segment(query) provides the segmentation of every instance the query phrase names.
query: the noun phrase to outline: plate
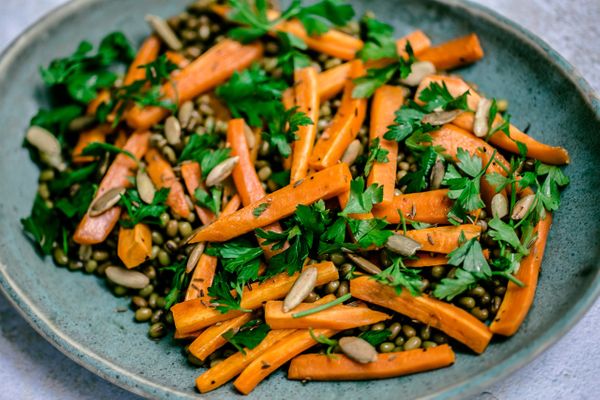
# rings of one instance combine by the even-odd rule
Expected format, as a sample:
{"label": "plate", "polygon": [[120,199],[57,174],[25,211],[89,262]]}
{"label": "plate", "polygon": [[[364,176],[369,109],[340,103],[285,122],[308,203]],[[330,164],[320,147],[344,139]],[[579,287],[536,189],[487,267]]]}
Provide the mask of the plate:
{"label": "plate", "polygon": [[[283,372],[276,373],[254,391],[248,398],[267,399],[322,399],[375,397],[379,399],[432,397],[449,398],[463,397],[504,377],[533,359],[563,335],[588,309],[600,293],[599,261],[600,215],[600,101],[587,84],[569,64],[543,42],[499,15],[471,3],[452,1],[401,1],[372,0],[353,2],[359,15],[367,7],[395,27],[398,36],[421,27],[435,43],[473,31],[479,34],[487,56],[477,64],[459,71],[466,79],[478,83],[482,92],[509,100],[514,123],[521,128],[530,125],[530,135],[545,142],[566,147],[570,151],[573,162],[566,170],[572,182],[563,195],[563,205],[554,219],[534,305],[519,332],[509,340],[496,340],[481,357],[461,351],[453,367],[432,372],[381,381],[303,384],[286,380]],[[38,67],[59,56],[70,54],[81,40],[89,39],[96,42],[110,30],[121,30],[137,44],[149,33],[143,17],[147,13],[169,16],[181,11],[187,0],[77,0],[57,9],[39,21],[16,40],[0,59],[0,92],[4,96],[0,116],[4,128],[0,140],[0,288],[35,329],[70,358],[113,383],[146,397],[182,399],[200,397],[192,386],[199,371],[187,364],[179,349],[168,337],[157,343],[146,338],[147,325],[132,323],[132,312],[117,312],[129,306],[126,298],[114,298],[100,279],[53,266],[51,259],[41,260],[21,230],[19,218],[28,215],[36,189],[37,170],[21,145],[29,119],[39,107],[47,103],[38,74]],[[235,393],[230,384],[201,397],[208,399],[230,398]]]}

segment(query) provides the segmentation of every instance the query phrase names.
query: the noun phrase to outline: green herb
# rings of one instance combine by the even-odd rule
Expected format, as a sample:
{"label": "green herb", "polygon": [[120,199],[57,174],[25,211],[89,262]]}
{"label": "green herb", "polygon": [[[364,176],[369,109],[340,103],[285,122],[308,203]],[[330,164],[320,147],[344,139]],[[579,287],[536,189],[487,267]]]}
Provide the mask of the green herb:
{"label": "green herb", "polygon": [[348,293],[330,302],[323,304],[317,306],[297,313],[292,314],[292,318],[301,318],[331,308],[348,300],[353,296],[349,293]]}
{"label": "green herb", "polygon": [[129,216],[129,219],[121,219],[120,224],[127,228],[132,228],[137,224],[142,222],[148,224],[160,225],[160,215],[166,211],[168,207],[165,203],[169,193],[170,188],[160,188],[155,194],[151,204],[145,204],[141,199],[136,189],[128,189],[121,197],[119,204],[125,207]]}
{"label": "green herb", "polygon": [[425,103],[423,110],[429,113],[439,109],[444,110],[462,110],[471,111],[468,106],[467,97],[470,93],[468,90],[459,96],[455,97],[451,95],[445,83],[440,84],[436,82],[432,82],[430,85],[422,90],[419,96],[420,100]]}
{"label": "green herb", "polygon": [[97,189],[97,185],[90,183],[83,183],[77,191],[74,196],[67,198],[61,198],[55,203],[55,207],[61,211],[68,218],[72,218],[76,216],[79,220],[85,215],[93,199]]}
{"label": "green herb", "polygon": [[405,193],[413,193],[422,191],[428,186],[428,182],[431,171],[438,157],[438,153],[433,146],[426,146],[426,148],[419,156],[418,163],[419,167],[416,171],[407,173],[399,182],[400,186],[406,185]]}
{"label": "green herb", "polygon": [[81,155],[88,156],[102,156],[106,153],[117,154],[123,154],[135,161],[138,165],[139,161],[132,153],[128,151],[111,144],[107,143],[97,142],[93,142],[89,144],[82,150]]}
{"label": "green herb", "polygon": [[312,121],[305,113],[297,111],[298,107],[294,107],[288,110],[284,110],[283,105],[278,115],[273,115],[267,122],[267,129],[263,131],[262,135],[263,139],[269,143],[272,148],[276,149],[282,157],[287,157],[291,155],[291,148],[290,143],[298,139],[296,133],[300,126],[313,125]]}
{"label": "green herb", "polygon": [[241,296],[241,291],[244,285],[257,279],[260,262],[263,251],[260,247],[256,246],[248,240],[244,238],[239,238],[223,243],[214,243],[211,248],[207,250],[207,254],[217,256],[221,262],[224,270],[230,274],[229,282],[231,283]]}
{"label": "green herb", "polygon": [[369,213],[375,204],[380,203],[383,199],[383,187],[374,183],[365,190],[365,183],[363,177],[359,177],[351,181],[350,186],[350,193],[348,201],[343,211],[338,215],[346,217],[351,214]]}
{"label": "green herb", "polygon": [[240,286],[234,291],[235,297],[232,293],[232,289],[229,284],[223,273],[220,273],[215,275],[212,286],[208,288],[208,295],[213,298],[211,302],[218,311],[224,314],[230,311],[234,311],[251,312],[252,310],[241,308],[241,295],[242,291]]}
{"label": "green herb", "polygon": [[97,163],[92,163],[81,168],[74,170],[70,172],[63,172],[57,177],[53,180],[49,182],[49,187],[50,191],[54,193],[58,193],[70,187],[76,183],[82,182],[88,179],[96,172],[98,165]]}
{"label": "green herb", "polygon": [[371,344],[373,346],[377,346],[381,344],[387,340],[391,334],[391,331],[387,329],[385,329],[378,331],[370,330],[360,333],[359,337]]}
{"label": "green herb", "polygon": [[38,195],[37,195],[34,201],[30,216],[26,218],[21,219],[21,223],[25,232],[31,235],[31,236],[37,245],[39,250],[44,254],[51,254],[54,241],[57,239],[59,232],[59,221],[52,208],[48,208],[44,200]]}
{"label": "green herb", "polygon": [[381,283],[395,288],[396,293],[400,294],[403,288],[407,288],[412,296],[419,296],[424,285],[419,275],[420,270],[407,268],[404,264],[401,257],[388,254],[392,259],[392,265],[371,278]]}
{"label": "green herb", "polygon": [[349,227],[356,244],[345,244],[341,246],[350,249],[366,249],[372,246],[380,247],[384,245],[389,237],[394,233],[386,228],[388,224],[384,219],[373,218],[365,219],[358,219],[348,218],[347,223]]}
{"label": "green herb", "polygon": [[367,74],[354,80],[355,86],[351,95],[355,98],[367,98],[373,95],[376,89],[384,85],[395,77],[401,79],[405,79],[410,74],[412,65],[415,61],[415,58],[409,42],[406,43],[406,52],[408,55],[408,59],[397,55],[396,61],[386,66],[379,68],[371,68],[367,69]]}
{"label": "green herb", "polygon": [[398,57],[397,50],[396,41],[394,37],[394,31],[393,27],[374,18],[366,17],[366,16],[361,19],[361,31],[366,33],[364,35],[364,46],[357,54],[358,57],[364,61],[384,59],[393,59]]}
{"label": "green herb", "polygon": [[278,187],[284,187],[290,184],[290,170],[283,170],[285,171],[276,172],[271,175],[270,179],[277,184]]}
{"label": "green herb", "polygon": [[194,195],[196,199],[196,203],[201,206],[208,209],[218,216],[221,210],[221,204],[223,189],[221,186],[216,186],[211,188],[207,191],[199,187],[195,190]]}
{"label": "green herb", "polygon": [[312,62],[309,56],[302,51],[307,49],[305,42],[293,34],[285,32],[277,32],[280,44],[279,53],[277,59],[277,66],[281,68],[284,75],[289,78],[293,77],[294,70],[310,66]]}
{"label": "green herb", "polygon": [[188,275],[186,273],[186,261],[182,261],[166,267],[162,267],[161,270],[172,271],[173,275],[169,292],[165,297],[165,304],[164,309],[169,310],[172,306],[180,301],[181,296],[184,292],[183,288],[187,286],[187,283],[189,279]]}
{"label": "green herb", "polygon": [[231,148],[218,148],[220,149],[206,151],[200,154],[199,159],[198,159],[203,178],[206,178],[211,171],[218,165],[229,158],[231,153]]}
{"label": "green herb", "polygon": [[462,269],[456,269],[454,278],[443,278],[434,290],[433,295],[438,298],[441,299],[451,300],[460,294],[473,287],[478,280],[474,275]]}
{"label": "green herb", "polygon": [[209,149],[215,148],[218,144],[221,138],[216,134],[212,133],[207,133],[202,135],[196,134],[192,134],[188,143],[183,149],[179,158],[179,161],[190,160],[199,160],[203,154]]}
{"label": "green herb", "polygon": [[50,110],[40,109],[30,122],[30,126],[39,126],[44,128],[55,134],[61,141],[71,121],[82,114],[84,109],[80,104],[70,104],[65,106],[55,107]]}
{"label": "green herb", "polygon": [[295,17],[303,24],[307,32],[311,36],[318,36],[323,34],[333,27],[343,27],[354,17],[355,13],[353,7],[342,0],[322,0],[309,6],[301,7]]}
{"label": "green herb", "polygon": [[366,163],[364,169],[364,175],[367,176],[369,175],[373,166],[375,162],[384,163],[389,162],[388,155],[389,151],[381,147],[379,138],[375,138],[372,142],[370,146],[368,155]]}
{"label": "green herb", "polygon": [[488,225],[490,229],[488,232],[491,238],[498,242],[503,242],[509,245],[516,250],[522,255],[530,254],[526,247],[523,246],[514,228],[496,217],[490,221],[489,221]]}
{"label": "green herb", "polygon": [[312,328],[309,328],[309,333],[312,339],[316,341],[316,342],[324,345],[327,346],[325,353],[328,357],[336,357],[333,353],[333,351],[337,345],[338,344],[337,340],[331,339],[323,334],[318,335],[320,336],[316,336]]}
{"label": "green herb", "polygon": [[245,324],[236,332],[233,330],[229,330],[222,335],[223,337],[244,355],[246,354],[245,349],[254,349],[264,340],[271,328],[267,324],[263,323],[259,320],[252,320]]}
{"label": "green herb", "polygon": [[254,209],[253,212],[252,211],[254,217],[257,218],[269,208],[271,204],[269,203],[262,203]]}

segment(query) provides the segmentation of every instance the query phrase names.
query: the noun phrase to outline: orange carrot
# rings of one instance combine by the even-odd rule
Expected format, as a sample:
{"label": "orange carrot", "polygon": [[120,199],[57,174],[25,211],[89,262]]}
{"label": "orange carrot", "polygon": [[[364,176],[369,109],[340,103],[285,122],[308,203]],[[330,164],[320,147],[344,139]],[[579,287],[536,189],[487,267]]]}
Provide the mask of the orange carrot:
{"label": "orange carrot", "polygon": [[[354,88],[354,84],[352,80],[347,80],[342,98],[342,103],[328,128],[323,133],[317,141],[309,161],[310,167],[319,170],[336,164],[340,159],[350,143],[355,139],[364,121],[366,113],[367,99],[356,99],[352,98],[352,92]],[[363,63],[359,60],[352,61],[350,77],[353,79],[362,76],[365,72]]]}
{"label": "orange carrot", "polygon": [[128,137],[127,133],[124,129],[120,129],[117,134],[117,136],[114,142],[115,146],[122,149],[126,145]]}
{"label": "orange carrot", "polygon": [[73,149],[72,158],[73,163],[86,163],[94,161],[97,158],[93,156],[85,156],[81,155],[82,151],[90,144],[96,142],[102,143],[106,142],[106,135],[110,133],[112,130],[108,124],[102,124],[84,132],[80,134],[78,141]]}
{"label": "orange carrot", "polygon": [[136,267],[150,258],[152,251],[152,242],[151,231],[149,227],[142,223],[138,223],[133,228],[129,229],[121,227],[119,231],[118,244],[118,256],[126,267],[130,269]]}
{"label": "orange carrot", "polygon": [[379,283],[368,277],[360,277],[350,281],[350,291],[353,297],[393,310],[410,318],[415,319],[425,324],[442,331],[478,353],[482,353],[491,339],[492,334],[486,325],[467,312],[451,304],[423,295],[413,297],[408,290],[403,290],[398,296],[394,288]]}
{"label": "orange carrot", "polygon": [[[464,224],[466,225],[451,226],[435,227],[416,230],[410,230],[405,233],[406,236],[420,243],[422,251],[434,252],[437,253],[448,254],[457,248],[460,244],[461,237],[463,234],[466,240],[479,236],[481,232],[481,226],[472,224]],[[398,232],[400,235],[404,232]]]}
{"label": "orange carrot", "polygon": [[200,167],[198,163],[194,161],[186,162],[181,164],[181,174],[187,190],[191,198],[195,205],[196,212],[202,223],[205,225],[209,224],[214,221],[215,217],[214,213],[206,208],[198,206],[196,203],[195,195],[195,191],[198,187],[204,189],[204,185],[202,184]]}
{"label": "orange carrot", "polygon": [[[225,39],[214,46],[183,69],[161,88],[165,99],[179,104],[192,99],[224,82],[235,72],[246,68],[253,62],[261,58],[263,51],[263,46],[259,43],[244,45],[233,40]],[[167,109],[155,106],[143,108],[135,105],[127,114],[127,123],[134,128],[148,128],[159,122],[169,114]]]}
{"label": "orange carrot", "polygon": [[474,32],[466,36],[454,39],[432,47],[418,55],[419,61],[428,61],[434,64],[438,70],[445,70],[457,68],[477,61],[484,57],[484,53],[479,41],[478,37]]}
{"label": "orange carrot", "polygon": [[319,328],[334,329],[339,330],[352,329],[357,327],[371,325],[391,318],[392,317],[384,313],[372,310],[366,307],[357,307],[340,304],[319,312],[298,318],[293,317],[294,314],[311,309],[318,305],[305,303],[299,305],[289,312],[283,312],[283,301],[270,301],[265,304],[265,322],[273,329],[287,329],[292,328],[296,329]]}
{"label": "orange carrot", "polygon": [[[190,239],[191,243],[202,241],[218,242],[226,241],[249,232],[257,228],[263,227],[273,223],[294,213],[298,204],[308,205],[320,199],[326,200],[349,190],[351,175],[347,164],[339,164],[312,175],[301,181],[291,184],[268,195],[262,199],[249,205],[229,216],[219,219],[197,231]],[[262,204],[269,204],[259,216],[254,216],[254,210]]]}
{"label": "orange carrot", "polygon": [[[283,92],[282,97],[282,102],[285,110],[288,110],[295,106],[295,91],[293,87],[289,87]],[[284,170],[291,170],[292,164],[292,153],[288,157],[284,157],[282,162]],[[290,145],[293,154],[294,143],[292,142]],[[253,158],[256,160],[256,157]]]}
{"label": "orange carrot", "polygon": [[403,262],[408,267],[418,268],[419,267],[428,267],[435,266],[444,265],[448,264],[448,257],[445,255],[432,255],[428,253],[423,253],[419,254],[417,259],[408,259]]}
{"label": "orange carrot", "polygon": [[217,258],[206,254],[202,254],[193,272],[185,297],[185,301],[202,298],[207,296],[207,290],[212,285],[217,265]]}
{"label": "orange carrot", "polygon": [[375,91],[371,107],[370,124],[370,139],[371,145],[377,138],[381,149],[388,151],[387,158],[388,162],[374,162],[367,181],[367,187],[375,183],[383,186],[383,199],[381,205],[390,204],[393,202],[395,187],[397,163],[398,145],[397,141],[393,140],[391,141],[383,138],[389,126],[393,124],[395,117],[395,113],[400,107],[404,101],[403,89],[398,86],[394,86],[384,85]]}
{"label": "orange carrot", "polygon": [[529,255],[522,259],[516,278],[526,285],[524,287],[520,287],[511,281],[508,283],[507,290],[501,305],[495,318],[490,326],[490,330],[494,333],[506,336],[511,336],[515,334],[525,319],[533,302],[541,265],[544,253],[548,235],[552,222],[552,215],[548,213],[545,219],[540,221],[536,227],[538,238],[530,250]]}
{"label": "orange carrot", "polygon": [[288,372],[288,379],[299,380],[334,381],[381,379],[394,377],[432,370],[452,365],[455,360],[455,355],[450,346],[444,345],[426,349],[418,349],[400,352],[378,354],[377,361],[363,364],[354,361],[342,354],[337,354],[333,357],[320,354],[306,354],[295,357],[291,362]]}
{"label": "orange carrot", "polygon": [[98,109],[101,105],[110,101],[111,95],[110,90],[106,89],[101,89],[93,100],[89,102],[86,111],[86,115],[95,115]]}
{"label": "orange carrot", "polygon": [[[223,314],[206,304],[204,300],[198,299],[194,299],[174,305],[171,309],[175,323],[176,328],[183,333],[191,332],[211,325],[215,323],[233,318],[241,314],[239,311],[231,311]],[[260,284],[254,283],[248,288],[244,288],[241,301],[241,308],[248,309],[255,309],[261,307],[264,302],[271,300],[276,300],[283,297],[288,293],[300,273],[290,276],[286,273],[282,273]],[[322,285],[339,278],[337,268],[330,262],[324,262],[312,265],[318,269],[317,286]]]}
{"label": "orange carrot", "polygon": [[[339,203],[342,210],[345,208],[350,198],[350,192],[348,191],[339,195],[338,198]],[[369,213],[351,214],[349,216],[350,218],[363,220],[375,218],[374,217],[372,212],[367,212]]]}
{"label": "orange carrot", "polygon": [[[100,215],[92,217],[87,213],[80,222],[74,234],[73,239],[77,244],[97,244],[102,242],[107,238],[119,219],[121,212],[121,208],[116,206]],[[130,178],[139,165],[125,154],[118,154],[106,173],[100,184],[96,195],[96,199],[108,190],[120,187],[131,187]],[[139,159],[144,155],[148,147],[150,132],[137,132],[132,134],[123,148],[130,152]]]}
{"label": "orange carrot", "polygon": [[252,319],[252,314],[247,313],[237,317],[212,326],[203,331],[190,345],[188,349],[190,353],[198,359],[204,361],[209,356],[228,342],[222,335],[231,330],[236,331]]}
{"label": "orange carrot", "polygon": [[378,218],[386,218],[388,223],[397,223],[401,222],[400,213],[408,220],[433,224],[448,224],[447,214],[452,209],[452,201],[448,197],[448,189],[440,189],[424,192],[395,195],[392,204],[377,204],[373,209],[373,214]]}
{"label": "orange carrot", "polygon": [[307,67],[294,72],[294,76],[295,86],[294,90],[295,96],[295,104],[298,108],[297,112],[303,112],[311,119],[312,124],[299,127],[297,134],[298,138],[294,143],[292,159],[290,182],[294,183],[307,176],[308,170],[308,161],[313,149],[317,131],[317,126],[319,115],[319,97],[317,89],[317,73],[315,67]]}
{"label": "orange carrot", "polygon": [[165,54],[168,60],[174,64],[176,64],[178,68],[182,69],[186,67],[190,64],[190,61],[184,56],[180,53],[173,51],[167,51]]}
{"label": "orange carrot", "polygon": [[[318,343],[312,337],[308,330],[299,330],[286,336],[277,342],[247,366],[234,382],[235,388],[244,394],[249,394],[259,383],[285,363],[297,355]],[[314,329],[313,334],[317,337],[323,336],[330,337],[338,332],[330,329]]]}
{"label": "orange carrot", "polygon": [[350,73],[351,67],[351,63],[347,62],[320,72],[317,76],[317,85],[320,101],[323,102],[332,98],[342,91]]}
{"label": "orange carrot", "polygon": [[145,159],[147,163],[147,171],[155,186],[159,188],[169,188],[170,190],[166,202],[174,212],[184,218],[189,217],[190,211],[185,195],[183,187],[177,179],[171,166],[159,153],[156,149],[152,148],[145,154]]}
{"label": "orange carrot", "polygon": [[431,46],[431,42],[428,36],[424,32],[420,30],[416,30],[396,40],[396,45],[398,54],[402,56],[406,56],[407,55],[405,50],[407,42],[410,42],[413,51],[416,56],[419,56],[428,50]]}
{"label": "orange carrot", "polygon": [[173,335],[173,339],[178,340],[188,340],[197,338],[204,330],[199,330],[197,331],[184,334],[179,332],[176,329]]}
{"label": "orange carrot", "polygon": [[123,80],[123,85],[129,85],[138,80],[142,80],[146,78],[146,73],[145,69],[140,67],[153,61],[158,57],[161,45],[161,40],[154,35],[151,35],[143,42],[128,70]]}

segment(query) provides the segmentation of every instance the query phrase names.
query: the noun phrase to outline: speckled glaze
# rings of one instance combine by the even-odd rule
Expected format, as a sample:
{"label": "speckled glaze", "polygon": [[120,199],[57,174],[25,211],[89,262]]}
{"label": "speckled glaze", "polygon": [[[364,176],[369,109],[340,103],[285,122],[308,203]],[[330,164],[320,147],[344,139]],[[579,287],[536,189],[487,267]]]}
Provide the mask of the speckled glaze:
{"label": "speckled glaze", "polygon": [[[563,195],[563,207],[555,216],[534,305],[521,330],[511,340],[495,340],[484,355],[475,356],[461,348],[454,367],[433,372],[383,381],[303,384],[287,381],[282,372],[276,373],[248,397],[262,399],[345,398],[462,398],[519,368],[552,344],[582,316],[599,294],[600,216],[600,101],[583,80],[563,59],[538,39],[501,17],[479,6],[451,0],[426,2],[417,0],[401,1],[372,0],[368,2],[354,2],[360,14],[367,7],[395,26],[399,35],[420,27],[430,35],[434,43],[472,31],[479,33],[487,55],[478,65],[461,70],[465,78],[478,83],[482,92],[509,100],[513,121],[519,126],[531,125],[530,133],[543,141],[569,148],[573,161],[566,171],[573,181]],[[148,32],[142,17],[147,12],[165,16],[177,13],[187,2],[183,0],[80,0],[71,2],[44,18],[12,44],[0,60],[0,91],[3,95],[0,117],[3,129],[0,141],[0,287],[24,316],[43,336],[75,361],[112,382],[134,392],[150,398],[229,398],[236,394],[229,385],[203,396],[193,390],[193,380],[200,372],[187,364],[178,347],[168,339],[155,343],[146,338],[146,324],[131,324],[132,312],[116,312],[129,306],[126,299],[113,297],[98,278],[53,267],[50,259],[41,260],[21,231],[19,218],[28,214],[35,191],[38,171],[20,145],[29,119],[46,102],[36,68],[56,57],[70,53],[83,38],[97,41],[109,30],[122,30],[138,44]]]}

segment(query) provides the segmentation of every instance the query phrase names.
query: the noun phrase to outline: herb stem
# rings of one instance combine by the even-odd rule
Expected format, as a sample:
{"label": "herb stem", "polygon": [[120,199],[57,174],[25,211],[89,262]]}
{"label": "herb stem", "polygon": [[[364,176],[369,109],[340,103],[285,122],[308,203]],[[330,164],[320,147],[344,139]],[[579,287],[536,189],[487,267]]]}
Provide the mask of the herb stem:
{"label": "herb stem", "polygon": [[339,304],[343,303],[351,298],[351,294],[349,293],[342,296],[332,301],[318,306],[310,309],[293,314],[292,315],[293,318],[301,318],[327,309]]}

